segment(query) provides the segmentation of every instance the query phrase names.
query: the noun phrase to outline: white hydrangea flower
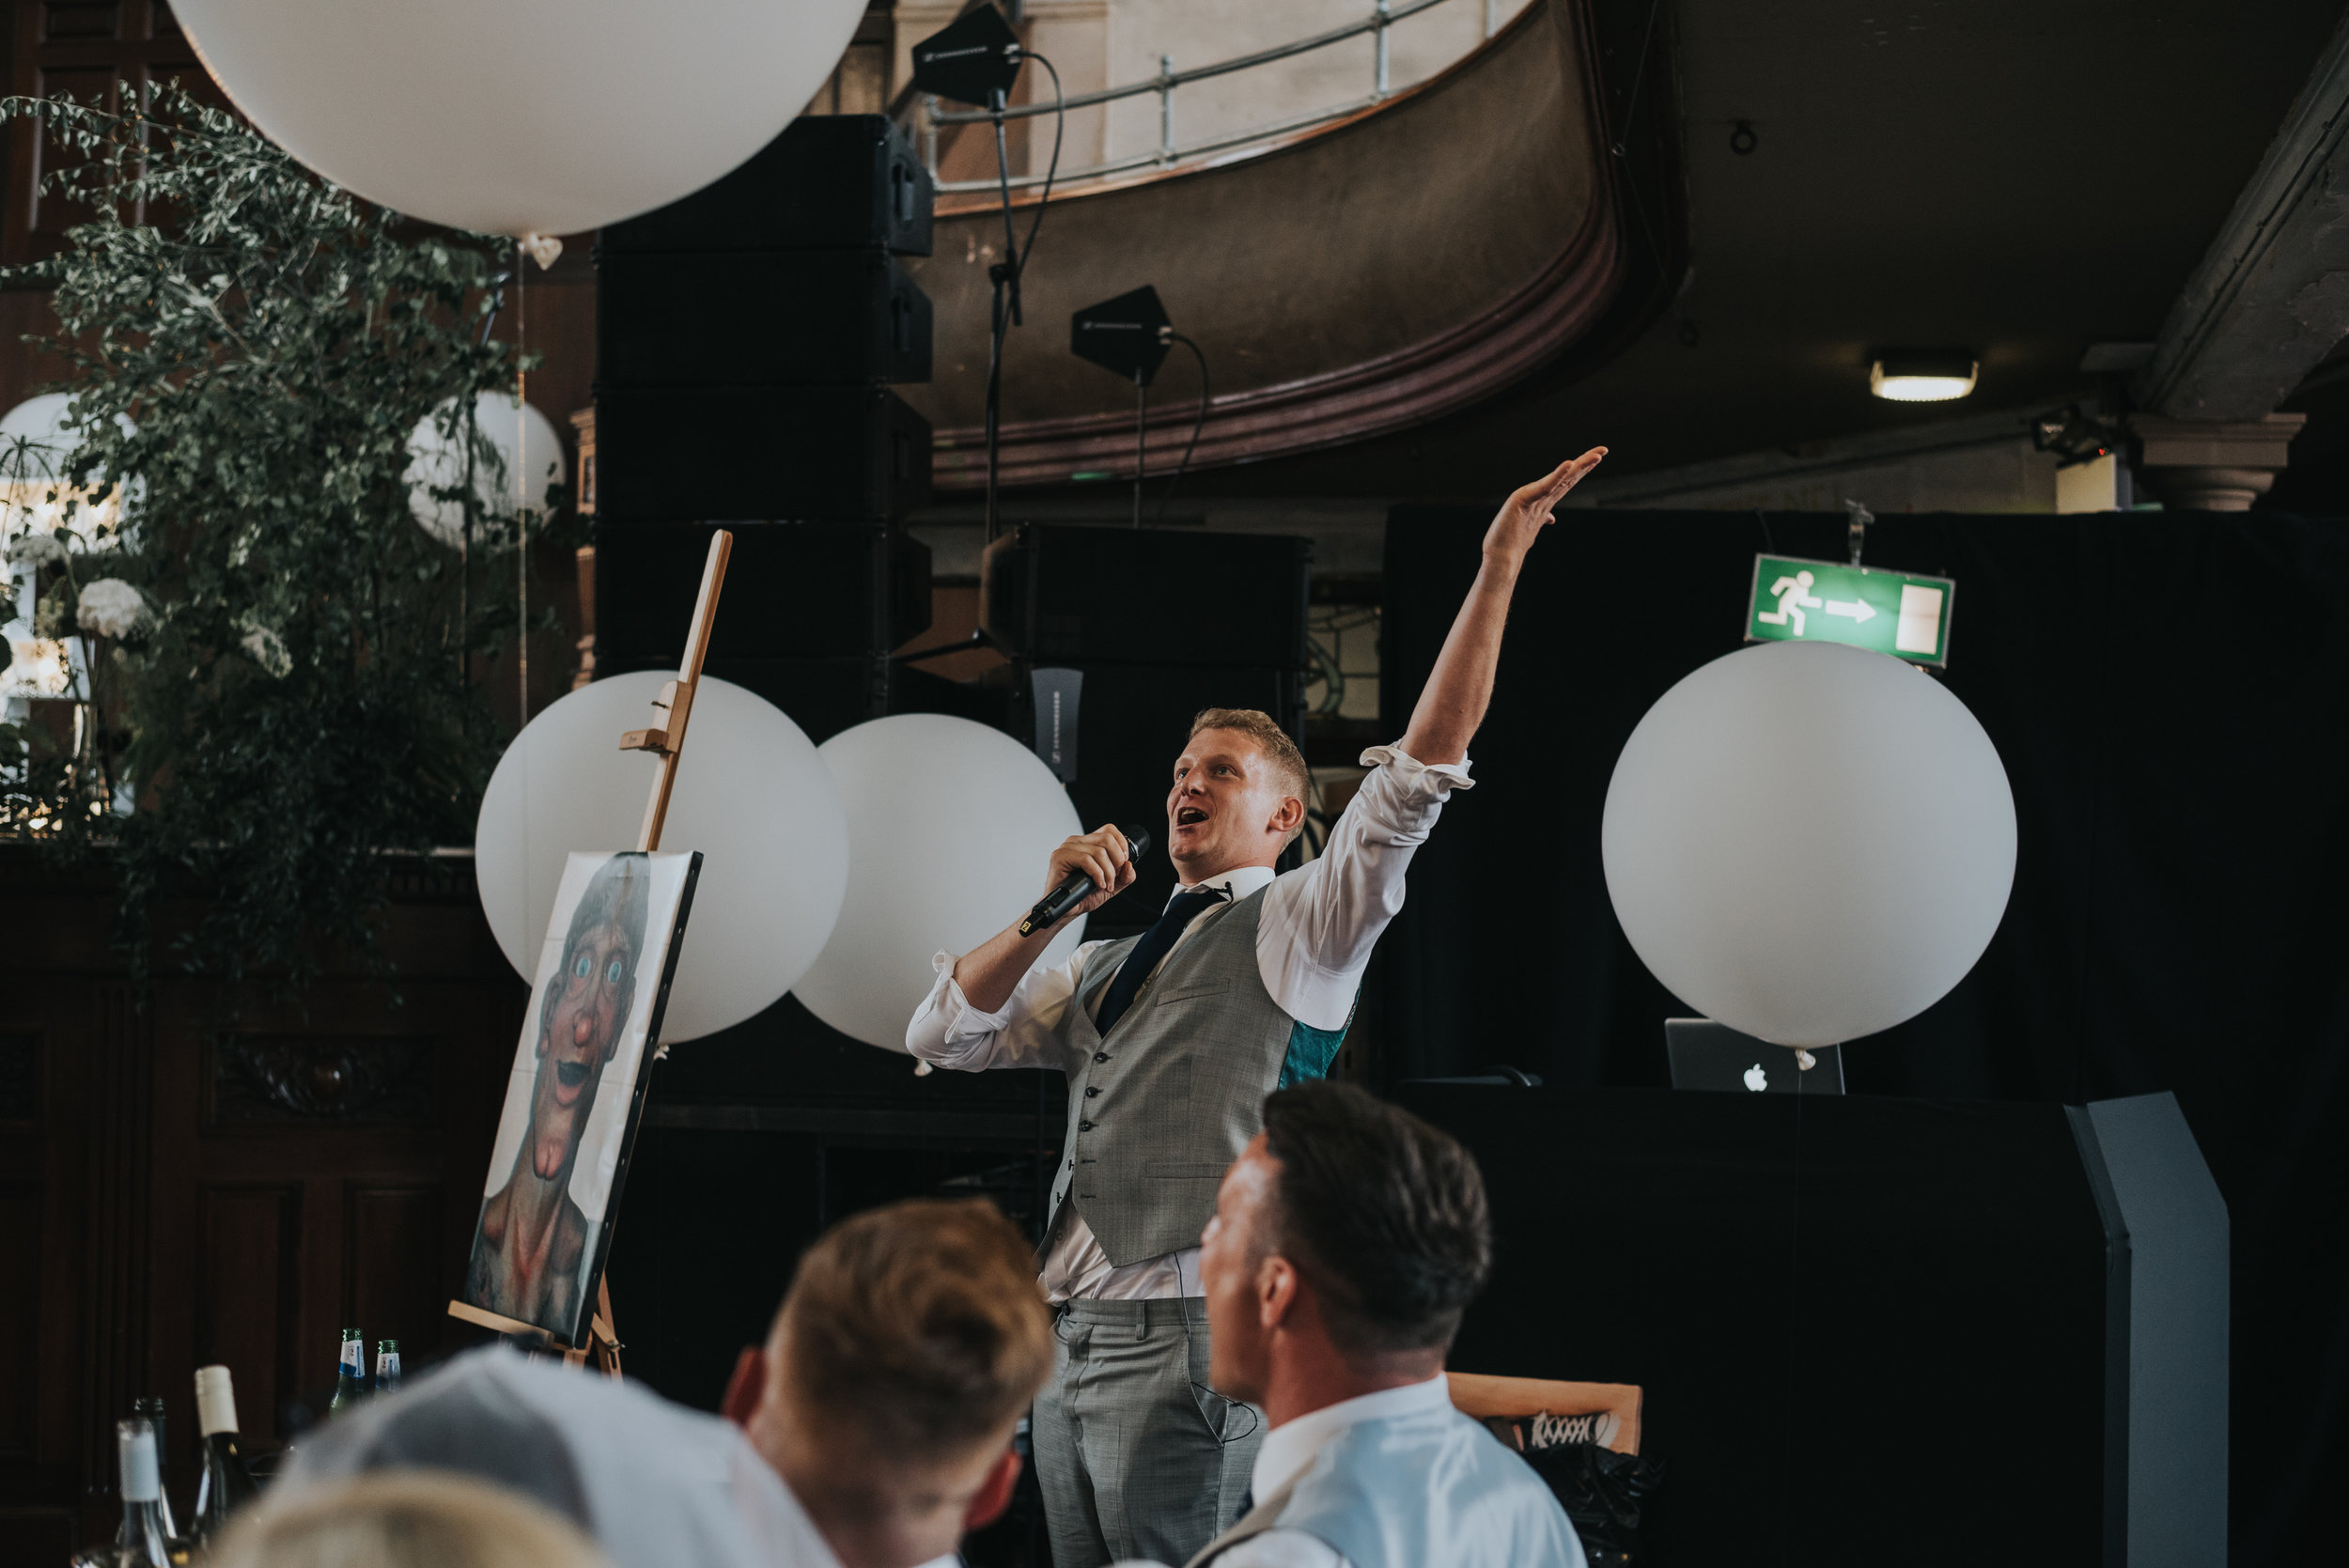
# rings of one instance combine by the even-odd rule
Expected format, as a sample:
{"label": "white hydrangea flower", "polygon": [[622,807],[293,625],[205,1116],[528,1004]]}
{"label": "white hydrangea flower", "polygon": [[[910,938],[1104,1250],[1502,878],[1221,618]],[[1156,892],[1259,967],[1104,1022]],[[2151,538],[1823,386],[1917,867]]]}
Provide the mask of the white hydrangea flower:
{"label": "white hydrangea flower", "polygon": [[281,678],[289,674],[292,664],[289,653],[279,635],[272,629],[255,623],[248,623],[249,629],[241,641],[241,647],[272,676]]}
{"label": "white hydrangea flower", "polygon": [[137,629],[148,611],[144,598],[135,587],[117,577],[95,580],[80,591],[75,618],[81,630],[101,636],[124,638]]}
{"label": "white hydrangea flower", "polygon": [[8,545],[4,559],[12,564],[29,564],[39,567],[53,564],[63,559],[67,553],[66,547],[48,531],[29,531]]}

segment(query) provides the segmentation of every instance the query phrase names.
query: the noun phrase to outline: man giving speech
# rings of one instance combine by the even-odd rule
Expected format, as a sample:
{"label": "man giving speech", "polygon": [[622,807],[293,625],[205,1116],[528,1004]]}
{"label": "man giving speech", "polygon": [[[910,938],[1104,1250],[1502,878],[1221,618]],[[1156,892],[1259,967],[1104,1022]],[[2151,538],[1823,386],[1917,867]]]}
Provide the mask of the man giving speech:
{"label": "man giving speech", "polygon": [[[1296,743],[1264,713],[1215,708],[1200,714],[1174,768],[1166,806],[1167,846],[1181,884],[1154,925],[1137,939],[1084,944],[1061,967],[1034,970],[1055,929],[1020,937],[1017,922],[969,955],[937,956],[938,982],[907,1029],[910,1052],[942,1068],[1053,1067],[1069,1078],[1068,1126],[1043,1244],[1041,1285],[1055,1309],[1056,1367],[1034,1409],[1034,1452],[1057,1568],[1087,1568],[1126,1558],[1184,1562],[1237,1516],[1261,1430],[1259,1412],[1212,1392],[1197,1247],[1225,1170],[1261,1129],[1261,1103],[1272,1090],[1323,1076],[1337,1052],[1375,942],[1403,902],[1405,869],[1452,789],[1469,787],[1468,745],[1487,706],[1509,603],[1523,558],[1560,500],[1605,457],[1596,447],[1510,496],[1484,537],[1482,565],[1398,745],[1371,748],[1361,760],[1373,768],[1314,862],[1276,877],[1276,859],[1302,827],[1310,781]],[[1124,835],[1106,827],[1068,840],[1050,858],[1044,890],[1081,872],[1097,887],[1074,911],[1088,912],[1134,880]]]}

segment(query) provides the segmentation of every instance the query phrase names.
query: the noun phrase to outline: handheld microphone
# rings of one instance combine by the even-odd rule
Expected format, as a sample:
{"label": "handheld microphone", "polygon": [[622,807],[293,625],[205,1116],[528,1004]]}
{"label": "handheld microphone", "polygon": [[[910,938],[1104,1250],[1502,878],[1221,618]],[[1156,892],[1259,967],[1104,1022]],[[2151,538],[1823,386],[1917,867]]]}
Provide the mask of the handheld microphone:
{"label": "handheld microphone", "polygon": [[[1096,884],[1088,875],[1074,872],[1034,907],[1019,927],[1019,935],[1025,937],[1052,926],[1086,897],[1096,891]],[[1147,829],[1119,825],[1119,831],[1128,842],[1129,860],[1138,860],[1148,852],[1153,838]]]}

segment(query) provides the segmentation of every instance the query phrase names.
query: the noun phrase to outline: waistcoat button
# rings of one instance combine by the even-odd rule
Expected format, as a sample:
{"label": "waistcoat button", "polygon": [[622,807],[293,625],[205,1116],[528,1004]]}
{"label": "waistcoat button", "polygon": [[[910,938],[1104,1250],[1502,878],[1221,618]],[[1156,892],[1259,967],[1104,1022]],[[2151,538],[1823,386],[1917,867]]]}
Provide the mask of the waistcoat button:
{"label": "waistcoat button", "polygon": [[1081,1121],[1080,1126],[1080,1131],[1088,1131],[1093,1130],[1094,1126],[1093,1123],[1089,1121]]}
{"label": "waistcoat button", "polygon": [[1101,1091],[1097,1087],[1088,1087],[1085,1093],[1087,1097],[1096,1097]]}
{"label": "waistcoat button", "polygon": [[1097,1063],[1106,1063],[1109,1059],[1108,1055],[1104,1052],[1097,1052],[1094,1059]]}

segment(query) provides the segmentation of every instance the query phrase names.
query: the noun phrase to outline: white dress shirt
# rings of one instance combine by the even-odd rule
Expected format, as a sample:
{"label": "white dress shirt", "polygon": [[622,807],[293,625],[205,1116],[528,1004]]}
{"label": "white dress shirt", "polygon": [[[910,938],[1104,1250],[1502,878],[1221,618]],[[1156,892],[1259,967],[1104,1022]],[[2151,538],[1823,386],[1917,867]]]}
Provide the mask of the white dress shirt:
{"label": "white dress shirt", "polygon": [[[1319,857],[1277,877],[1269,866],[1243,867],[1197,885],[1225,888],[1236,900],[1268,886],[1255,940],[1259,973],[1271,998],[1285,1013],[1313,1028],[1336,1031],[1346,1024],[1376,940],[1403,905],[1408,862],[1431,831],[1450,790],[1471,787],[1468,763],[1427,765],[1408,756],[1398,744],[1366,750],[1360,760],[1373,770],[1334,825]],[[1076,995],[1087,962],[1106,942],[1084,942],[1066,963],[1025,974],[1001,1010],[984,1014],[972,1005],[952,975],[957,956],[941,952],[932,960],[938,981],[909,1024],[905,1040],[910,1053],[937,1066],[970,1071],[999,1067],[1051,1067],[1066,1071],[1058,1032]],[[1146,1299],[1199,1293],[1196,1248],[1119,1266],[1112,1265],[1081,1215],[1070,1212],[1054,1231],[1040,1277],[1049,1299]]]}
{"label": "white dress shirt", "polygon": [[[1251,1494],[1258,1500],[1268,1499],[1304,1472],[1329,1442],[1356,1422],[1449,1407],[1450,1394],[1447,1378],[1439,1373],[1431,1379],[1346,1401],[1302,1415],[1268,1431],[1260,1446],[1252,1473]],[[1217,1568],[1347,1568],[1348,1559],[1317,1537],[1299,1530],[1274,1528],[1239,1543],[1216,1560]]]}

